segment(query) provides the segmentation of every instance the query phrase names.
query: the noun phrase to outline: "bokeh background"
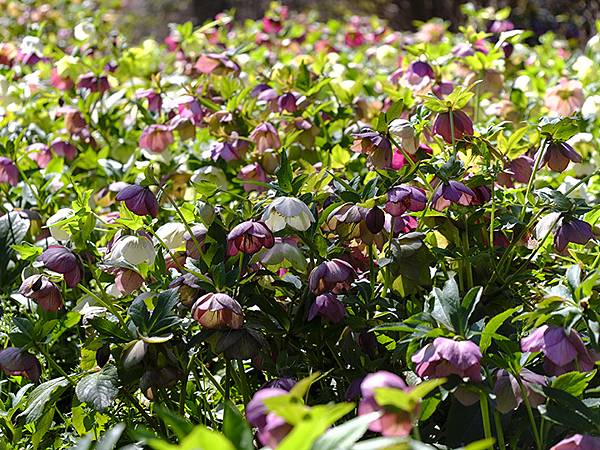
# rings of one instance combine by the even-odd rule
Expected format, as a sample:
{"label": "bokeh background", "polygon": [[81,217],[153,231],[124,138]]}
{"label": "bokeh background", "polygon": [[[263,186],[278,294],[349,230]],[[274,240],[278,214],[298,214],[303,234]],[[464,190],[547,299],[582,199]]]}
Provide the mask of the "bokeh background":
{"label": "bokeh background", "polygon": [[[234,9],[238,20],[249,18],[255,19],[261,16],[268,7],[270,0],[122,0],[123,16],[127,22],[131,40],[138,40],[146,36],[163,37],[168,33],[168,22],[182,23],[190,20],[195,24],[201,23],[223,11]],[[316,10],[325,19],[334,17],[339,19],[352,14],[372,14],[386,19],[392,27],[401,30],[414,29],[415,21],[425,21],[436,16],[446,20],[455,28],[462,23],[461,4],[466,2],[451,0],[282,0],[281,3],[296,11]],[[475,0],[470,2],[479,7],[488,6],[499,8],[508,6],[512,8],[511,19],[519,28],[525,28],[534,31],[538,36],[550,30],[568,38],[583,42],[595,28],[595,21],[600,19],[600,0],[519,0],[493,1]]]}

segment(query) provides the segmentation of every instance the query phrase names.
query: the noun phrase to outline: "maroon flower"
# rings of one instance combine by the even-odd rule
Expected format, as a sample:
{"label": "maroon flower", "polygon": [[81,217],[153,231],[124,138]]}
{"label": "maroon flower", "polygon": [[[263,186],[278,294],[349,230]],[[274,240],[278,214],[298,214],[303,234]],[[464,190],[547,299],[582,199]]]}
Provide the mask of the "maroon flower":
{"label": "maroon flower", "polygon": [[513,187],[513,182],[515,181],[521,183],[528,183],[533,171],[534,161],[530,156],[522,155],[512,160],[506,164],[503,172],[499,174],[497,180],[499,184],[508,187]]}
{"label": "maroon flower", "polygon": [[525,352],[536,352],[540,351],[545,355],[544,368],[549,375],[560,375],[567,372],[574,371],[578,371],[587,372],[592,370],[595,362],[598,358],[587,350],[579,334],[574,330],[568,332],[564,328],[552,325],[544,325],[534,330],[528,337],[521,339],[521,350]]}
{"label": "maroon flower", "polygon": [[437,83],[433,86],[432,91],[438,98],[443,98],[450,94],[451,94],[454,89],[454,85],[452,82],[442,81],[438,83]]}
{"label": "maroon flower", "polygon": [[271,123],[267,122],[263,122],[256,127],[249,136],[251,140],[255,143],[256,147],[259,152],[263,152],[268,149],[278,149],[281,145],[281,143],[276,129]]}
{"label": "maroon flower", "polygon": [[65,128],[72,134],[76,134],[82,131],[86,126],[85,120],[83,116],[79,110],[71,106],[63,106],[57,110],[57,117],[64,116]]}
{"label": "maroon flower", "polygon": [[284,419],[269,411],[264,403],[265,399],[276,397],[288,394],[286,390],[278,388],[264,388],[256,392],[252,399],[248,404],[245,412],[248,423],[252,426],[258,429],[258,438],[262,444],[273,448],[277,447],[278,443],[291,431],[293,427],[286,423]]}
{"label": "maroon flower", "polygon": [[349,288],[350,285],[356,277],[356,273],[350,264],[340,259],[333,259],[330,261],[325,261],[311,271],[309,278],[309,286],[311,291],[316,294],[321,294],[327,292],[331,292],[338,293]]}
{"label": "maroon flower", "polygon": [[547,164],[549,168],[557,172],[563,172],[568,166],[571,161],[575,163],[581,162],[581,156],[570,145],[565,142],[552,142],[546,148],[542,156],[542,166]]}
{"label": "maroon flower", "polygon": [[591,225],[584,221],[574,218],[564,218],[562,221],[555,234],[554,241],[554,246],[559,253],[563,253],[569,243],[585,244],[590,240],[595,238]]}
{"label": "maroon flower", "polygon": [[32,275],[24,280],[19,290],[20,294],[28,298],[35,300],[40,307],[46,311],[51,312],[55,312],[63,306],[63,301],[61,293],[57,286],[46,278],[41,275]]}
{"label": "maroon flower", "polygon": [[107,76],[97,76],[90,72],[90,73],[83,74],[79,77],[77,87],[80,89],[86,89],[92,92],[98,92],[102,93],[110,89],[110,87]]}
{"label": "maroon flower", "polygon": [[136,98],[140,99],[143,98],[147,99],[148,103],[147,109],[151,112],[160,112],[162,108],[162,99],[161,94],[151,89],[142,90],[136,92]]}
{"label": "maroon flower", "polygon": [[14,186],[18,183],[19,177],[19,173],[17,168],[11,159],[4,157],[0,157],[0,183],[7,183]]}
{"label": "maroon flower", "polygon": [[240,252],[251,255],[257,252],[264,247],[269,248],[273,247],[274,243],[274,236],[268,227],[261,221],[250,220],[242,223],[233,228],[227,236],[227,246],[229,255],[234,256]]}
{"label": "maroon flower", "polygon": [[338,300],[336,295],[332,293],[325,293],[317,296],[314,302],[311,306],[308,313],[308,320],[311,321],[318,315],[335,324],[340,323],[344,319],[346,312],[343,304]]}
{"label": "maroon flower", "polygon": [[418,222],[416,218],[412,216],[408,215],[394,217],[392,216],[386,216],[385,230],[388,232],[391,232],[393,222],[393,233],[394,237],[404,234],[409,233],[416,230],[418,226]]}
{"label": "maroon flower", "polygon": [[[500,369],[496,374],[496,381],[494,387],[494,392],[496,396],[496,409],[503,414],[507,413],[518,408],[519,405],[523,402],[522,393],[518,380],[504,369]],[[520,372],[519,376],[530,404],[534,407],[544,403],[545,399],[544,396],[531,389],[531,385],[544,386],[547,384],[546,379],[541,375],[536,374],[528,369],[524,368]]]}
{"label": "maroon flower", "polygon": [[37,383],[39,380],[41,373],[41,366],[37,358],[33,355],[16,347],[9,347],[0,351],[0,367],[7,375],[16,376],[24,376]]}
{"label": "maroon flower", "polygon": [[576,434],[559,442],[549,449],[551,450],[600,450],[600,437],[588,435]]}
{"label": "maroon flower", "polygon": [[191,229],[192,233],[191,235],[187,230],[183,237],[185,241],[186,251],[187,255],[193,259],[200,259],[204,244],[205,238],[208,232],[207,228],[203,225],[194,225]]}
{"label": "maroon flower", "polygon": [[203,326],[209,329],[218,329],[222,328],[237,329],[241,328],[244,318],[241,306],[238,302],[226,294],[218,293],[208,293],[198,299],[192,307],[192,317]]}
{"label": "maroon flower", "polygon": [[424,210],[426,206],[427,200],[425,193],[422,189],[410,186],[399,186],[391,189],[387,194],[388,200],[385,206],[385,211],[395,217],[400,216],[407,211],[415,212]]}
{"label": "maroon flower", "polygon": [[416,365],[416,373],[421,377],[428,377],[437,378],[446,377],[453,374],[463,378],[468,378],[473,381],[477,382],[481,382],[480,363],[482,356],[480,349],[476,344],[468,340],[460,341],[441,337],[437,337],[432,343],[425,346],[418,352],[412,356],[412,360]]}
{"label": "maroon flower", "polygon": [[[385,221],[385,214],[383,210],[377,206],[375,206],[366,212],[364,220],[365,225],[369,232],[373,234],[377,234],[384,229]],[[360,233],[364,240],[364,234],[366,233]]]}
{"label": "maroon flower", "polygon": [[458,110],[450,112],[439,113],[436,118],[432,129],[433,133],[441,136],[448,143],[453,143],[451,128],[451,115],[452,115],[454,130],[454,139],[458,140],[466,136],[472,136],[474,132],[473,129],[473,124],[469,116],[462,111]]}
{"label": "maroon flower", "polygon": [[153,124],[144,129],[139,139],[139,143],[140,147],[151,151],[157,153],[163,152],[173,141],[173,134],[171,130],[167,125],[157,124]]}
{"label": "maroon flower", "polygon": [[443,183],[438,187],[433,196],[432,199],[433,208],[438,211],[442,211],[453,203],[454,203],[464,206],[470,205],[475,195],[475,194],[470,188],[466,187],[463,183],[452,180],[446,183]]}
{"label": "maroon flower", "polygon": [[73,160],[77,154],[77,148],[72,144],[59,138],[52,140],[51,147],[52,151],[58,156],[62,157],[69,161]]}
{"label": "maroon flower", "polygon": [[288,93],[281,95],[278,99],[278,106],[280,111],[286,111],[292,113],[297,110],[297,101],[296,96],[292,93]]}
{"label": "maroon flower", "polygon": [[148,187],[145,187],[137,185],[129,185],[121,190],[114,198],[118,201],[124,201],[127,208],[135,214],[141,216],[150,215],[154,218],[156,218],[158,214],[158,202],[155,196]]}
{"label": "maroon flower", "polygon": [[391,143],[387,137],[375,131],[367,130],[353,135],[354,139],[351,149],[355,152],[366,154],[370,163],[374,166],[380,168],[389,168],[391,165],[393,154]]}
{"label": "maroon flower", "polygon": [[80,282],[83,277],[83,271],[78,257],[70,250],[63,246],[55,245],[51,245],[37,258],[44,263],[45,267],[54,272],[62,274],[67,285],[72,288],[76,286]]}

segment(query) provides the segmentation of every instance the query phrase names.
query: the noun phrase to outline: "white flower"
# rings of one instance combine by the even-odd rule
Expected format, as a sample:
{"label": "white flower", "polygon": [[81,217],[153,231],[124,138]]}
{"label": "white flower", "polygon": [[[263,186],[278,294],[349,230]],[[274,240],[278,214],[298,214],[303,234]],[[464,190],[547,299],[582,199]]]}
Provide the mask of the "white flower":
{"label": "white flower", "polygon": [[67,241],[70,239],[71,235],[68,229],[64,223],[60,225],[54,225],[72,217],[76,214],[71,208],[63,208],[58,210],[55,214],[48,218],[46,224],[53,238],[59,241]]}
{"label": "white flower", "polygon": [[277,238],[273,246],[269,249],[264,248],[256,255],[255,259],[265,265],[283,267],[287,266],[284,262],[288,262],[291,266],[300,272],[304,272],[307,266],[307,262],[305,257],[301,251],[297,246],[281,240]]}
{"label": "white flower", "polygon": [[394,119],[389,126],[389,131],[394,137],[405,151],[410,154],[416,154],[419,145],[419,142],[412,124],[408,120],[402,119]]}
{"label": "white flower", "polygon": [[159,227],[156,231],[156,235],[162,240],[169,250],[173,251],[180,248],[185,246],[185,241],[184,236],[187,229],[183,223],[175,222],[170,222]]}
{"label": "white flower", "polygon": [[581,80],[585,79],[592,74],[593,67],[595,62],[589,58],[582,55],[577,58],[572,67],[577,73],[577,77]]}
{"label": "white flower", "polygon": [[276,232],[283,229],[288,225],[295,230],[306,231],[315,220],[309,208],[301,200],[291,197],[278,197],[268,206],[263,214],[262,219],[271,230],[271,231]]}
{"label": "white flower", "polygon": [[378,45],[375,52],[375,56],[379,64],[383,65],[392,66],[396,60],[397,54],[396,48],[388,44]]}
{"label": "white flower", "polygon": [[594,118],[598,116],[600,112],[600,95],[594,95],[586,98],[581,110],[582,114],[585,119],[590,119]]}
{"label": "white flower", "polygon": [[75,38],[80,41],[94,40],[96,32],[94,25],[90,22],[86,21],[78,24],[74,27],[74,32],[73,34]]}
{"label": "white flower", "polygon": [[553,212],[545,216],[536,224],[535,231],[535,236],[537,241],[539,242],[549,235],[550,232],[557,227],[558,223],[561,218],[561,213],[557,212]]}
{"label": "white flower", "polygon": [[155,260],[156,254],[154,246],[151,240],[144,236],[138,236],[128,235],[120,238],[115,242],[109,254],[106,255],[107,259],[112,260],[123,261],[135,266],[145,263],[149,265],[153,264]]}

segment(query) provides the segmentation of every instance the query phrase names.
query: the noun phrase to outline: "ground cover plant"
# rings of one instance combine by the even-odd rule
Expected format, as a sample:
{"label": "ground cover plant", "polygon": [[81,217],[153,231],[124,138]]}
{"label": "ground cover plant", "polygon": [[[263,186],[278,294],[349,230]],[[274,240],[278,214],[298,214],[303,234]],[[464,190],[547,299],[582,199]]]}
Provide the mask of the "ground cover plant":
{"label": "ground cover plant", "polygon": [[320,23],[314,13],[294,14],[274,3],[262,20],[236,24],[227,13],[202,26],[175,25],[165,42],[128,43],[114,26],[115,12],[102,3],[7,1],[0,50],[0,370],[0,446],[7,449],[76,448],[355,450],[380,449],[600,449],[600,323],[598,230],[600,75],[600,34],[579,49],[549,33],[535,40],[529,31],[514,29],[507,10],[464,8],[468,22],[453,34],[441,20],[424,23],[416,33],[392,31],[381,19],[357,17]]}

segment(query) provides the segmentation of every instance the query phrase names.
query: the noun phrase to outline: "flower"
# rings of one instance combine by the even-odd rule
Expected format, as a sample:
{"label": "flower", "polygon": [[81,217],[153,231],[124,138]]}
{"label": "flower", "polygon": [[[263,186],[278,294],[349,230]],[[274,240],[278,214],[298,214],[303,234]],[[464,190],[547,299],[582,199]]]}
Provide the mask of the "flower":
{"label": "flower", "polygon": [[19,174],[18,170],[16,166],[12,160],[6,157],[0,157],[0,183],[7,183],[13,186],[17,185],[19,178]]}
{"label": "flower", "polygon": [[289,393],[285,390],[280,388],[265,388],[257,391],[246,407],[245,413],[249,424],[258,429],[258,438],[262,444],[273,448],[277,447],[279,443],[293,428],[291,425],[286,423],[284,419],[269,411],[264,403],[264,399],[285,395]]}
{"label": "flower", "polygon": [[564,439],[553,446],[550,450],[600,450],[600,437],[588,435],[576,434]]}
{"label": "flower", "polygon": [[[267,177],[265,171],[259,163],[253,163],[243,167],[240,171],[238,175],[238,179],[245,181],[255,181],[264,183],[267,182]],[[250,192],[254,190],[260,192],[265,191],[266,187],[256,184],[247,182],[249,183],[243,183],[243,188],[245,192]]]}
{"label": "flower", "polygon": [[157,229],[155,233],[158,238],[164,243],[169,250],[173,251],[178,249],[184,247],[185,243],[185,239],[184,237],[187,230],[186,226],[182,223],[178,222],[170,222],[161,226]]}
{"label": "flower", "polygon": [[149,150],[156,153],[164,152],[168,145],[172,144],[174,139],[172,131],[169,126],[160,124],[152,124],[144,129],[139,139],[139,144],[141,148]]}
{"label": "flower", "polygon": [[351,148],[354,152],[362,153],[366,154],[370,163],[374,166],[380,168],[387,168],[391,165],[393,153],[391,144],[388,138],[378,132],[367,130],[354,134],[354,142]]}
{"label": "flower", "polygon": [[161,94],[157,92],[152,89],[141,89],[136,92],[136,98],[140,99],[145,98],[148,102],[147,110],[151,112],[160,112],[162,108],[162,99]]}
{"label": "flower", "polygon": [[77,109],[71,106],[63,106],[57,110],[57,116],[64,116],[64,121],[65,127],[70,134],[76,134],[80,132],[85,128],[86,124],[85,120],[81,112]]}
{"label": "flower", "polygon": [[411,358],[416,365],[416,372],[419,377],[430,377],[437,378],[446,377],[453,374],[463,378],[468,378],[473,381],[477,382],[481,382],[480,363],[482,357],[482,353],[477,345],[469,340],[459,341],[442,337],[438,337],[432,343],[425,346]]}
{"label": "flower", "polygon": [[525,155],[521,155],[505,164],[505,169],[497,178],[498,183],[507,187],[513,187],[513,182],[526,183],[530,180],[533,171],[534,159]]}
{"label": "flower", "polygon": [[52,159],[52,153],[50,149],[46,144],[40,143],[30,144],[27,148],[28,157],[36,163],[40,169],[46,168]]}
{"label": "flower", "polygon": [[37,358],[33,355],[16,347],[8,347],[0,351],[0,369],[10,376],[24,376],[37,383],[39,380],[41,373],[41,366]]}
{"label": "flower", "polygon": [[325,293],[317,296],[314,302],[311,306],[308,313],[308,320],[311,321],[318,315],[335,324],[339,323],[344,319],[346,312],[343,304],[338,300],[336,295],[332,293]]}
{"label": "flower", "polygon": [[106,256],[106,259],[110,261],[121,261],[126,262],[134,266],[137,266],[144,263],[151,266],[154,262],[156,257],[156,252],[152,242],[147,236],[140,236],[128,235],[118,238],[113,244],[109,252]]}
{"label": "flower", "polygon": [[203,326],[209,329],[217,329],[221,328],[238,329],[243,325],[244,317],[241,306],[238,302],[226,294],[218,293],[208,293],[196,300],[192,307],[192,317]]}
{"label": "flower", "polygon": [[554,246],[559,253],[563,253],[569,243],[585,244],[590,240],[595,238],[591,225],[584,221],[574,218],[563,218],[555,233],[554,242]]}
{"label": "flower", "polygon": [[68,161],[72,160],[76,157],[77,153],[77,148],[72,144],[59,138],[55,138],[52,142],[50,146],[53,152],[57,155],[64,158]]}
{"label": "flower", "polygon": [[419,145],[419,141],[414,128],[408,120],[402,119],[394,119],[389,125],[388,129],[391,135],[392,134],[404,151],[411,155],[415,154],[417,152]]}
{"label": "flower", "polygon": [[110,87],[107,76],[97,76],[90,72],[83,74],[78,78],[78,82],[77,87],[80,89],[86,89],[92,92],[97,92],[102,93],[110,89]]}
{"label": "flower", "polygon": [[431,201],[435,210],[440,211],[444,210],[453,203],[456,203],[463,206],[466,206],[470,204],[475,196],[475,193],[461,182],[451,180],[446,183],[442,183],[437,189],[434,194]]}
{"label": "flower", "polygon": [[252,132],[249,137],[255,144],[258,152],[262,152],[268,149],[278,149],[281,145],[281,143],[276,129],[271,123],[267,122],[263,122],[256,127]]}
{"label": "flower", "polygon": [[387,194],[388,199],[384,208],[386,212],[395,217],[400,216],[407,211],[415,212],[424,210],[426,206],[427,200],[425,193],[422,189],[406,185],[402,185],[391,189]]}
{"label": "flower", "polygon": [[37,258],[44,263],[45,267],[54,272],[62,274],[67,285],[72,288],[76,286],[80,282],[83,277],[83,271],[78,257],[70,250],[63,246],[55,245],[51,245]]}
{"label": "flower", "polygon": [[76,214],[71,208],[61,208],[57,212],[47,219],[46,223],[52,236],[58,241],[67,241],[71,238],[71,233],[65,225],[56,225],[56,224],[72,217]]}
{"label": "flower", "polygon": [[207,228],[201,224],[196,224],[191,229],[191,234],[186,230],[183,236],[185,243],[186,251],[187,255],[193,259],[200,259],[204,243],[205,238],[208,232]]}
{"label": "flower", "polygon": [[565,142],[551,142],[546,148],[542,156],[542,166],[547,164],[549,168],[557,172],[563,172],[568,166],[571,161],[575,163],[581,162],[581,156],[574,150],[572,146]]}
{"label": "flower", "polygon": [[432,67],[428,63],[421,61],[416,61],[411,63],[406,71],[403,78],[404,84],[417,92],[424,92],[429,85],[435,78],[435,74]]}
{"label": "flower", "polygon": [[[518,379],[504,369],[500,369],[496,374],[496,381],[494,387],[494,392],[496,396],[496,409],[503,414],[507,413],[518,408],[523,401],[522,394]],[[519,376],[530,404],[534,407],[544,403],[545,399],[544,396],[531,389],[531,385],[544,386],[547,384],[546,379],[541,375],[536,374],[528,369],[524,368],[520,372]]]}
{"label": "flower", "polygon": [[376,411],[383,413],[380,417],[373,421],[368,426],[369,430],[380,433],[384,436],[397,436],[401,437],[408,436],[412,428],[412,418],[410,412],[395,409],[387,408],[378,404],[375,397],[375,393],[378,388],[396,388],[407,392],[409,389],[403,379],[392,373],[385,371],[379,371],[365,377],[360,386],[362,396],[358,408],[358,415],[365,415]]}
{"label": "flower", "polygon": [[256,256],[261,263],[266,266],[275,266],[284,267],[284,261],[288,261],[290,265],[300,272],[305,271],[307,265],[306,258],[302,253],[293,239],[284,239],[275,237],[274,244],[270,249],[263,248]]}
{"label": "flower", "polygon": [[316,294],[320,294],[328,292],[338,293],[348,288],[352,282],[356,277],[356,272],[349,263],[339,259],[333,259],[330,261],[325,261],[312,270],[309,276],[309,287],[312,292]]}
{"label": "flower", "polygon": [[63,301],[61,293],[57,286],[46,278],[41,275],[32,275],[24,280],[19,290],[20,294],[28,298],[35,300],[38,305],[47,312],[57,312],[63,305]]}
{"label": "flower", "polygon": [[552,325],[544,325],[531,332],[529,336],[521,339],[521,350],[525,352],[536,352],[540,351],[545,355],[544,368],[549,375],[559,375],[571,371],[578,371],[587,372],[592,370],[596,359],[595,355],[591,355],[584,345],[579,334],[574,330],[568,331],[564,328]]}
{"label": "flower", "polygon": [[203,55],[201,55],[193,67],[200,73],[209,74],[213,73],[217,75],[224,75],[230,72],[239,72],[240,68],[237,64],[224,54],[210,53]]}
{"label": "flower", "polygon": [[[451,129],[453,124],[454,130],[454,140],[462,139],[465,136],[472,136],[474,132],[473,129],[473,124],[469,116],[462,111],[458,110],[441,113],[438,113],[434,122],[432,132],[441,136],[448,144],[453,142]],[[451,122],[451,117],[452,119],[452,125]]]}
{"label": "flower", "polygon": [[296,96],[292,93],[285,93],[278,98],[278,106],[280,111],[286,111],[292,113],[296,111],[298,107],[297,106],[297,101]]}
{"label": "flower", "polygon": [[313,215],[305,203],[298,199],[293,197],[277,197],[265,210],[262,217],[262,221],[274,232],[280,231],[287,226],[299,231],[306,231],[315,220]]}
{"label": "flower", "polygon": [[229,255],[234,256],[239,252],[247,254],[253,254],[257,252],[263,247],[270,248],[274,245],[274,236],[264,222],[251,220],[243,222],[232,229],[227,237],[227,246]]}
{"label": "flower", "polygon": [[545,97],[545,105],[553,114],[564,116],[570,116],[582,108],[585,99],[581,82],[577,80],[569,80],[563,77],[559,81],[557,85],[547,90]]}
{"label": "flower", "polygon": [[158,214],[158,202],[155,196],[148,187],[145,187],[137,185],[129,185],[118,192],[115,198],[118,201],[124,201],[127,208],[129,210],[133,213],[139,216],[151,215],[151,217],[156,218]]}

